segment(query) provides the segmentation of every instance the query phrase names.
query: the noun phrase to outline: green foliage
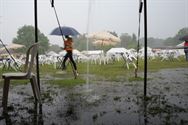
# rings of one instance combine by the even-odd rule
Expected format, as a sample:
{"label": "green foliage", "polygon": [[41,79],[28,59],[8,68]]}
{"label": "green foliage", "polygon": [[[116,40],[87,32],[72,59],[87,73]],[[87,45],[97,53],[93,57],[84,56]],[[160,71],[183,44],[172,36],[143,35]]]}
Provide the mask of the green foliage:
{"label": "green foliage", "polygon": [[[88,49],[86,47],[87,43],[87,39],[85,35],[83,35],[79,37],[74,39],[74,48],[80,50],[80,51]],[[88,40],[88,46],[89,50],[91,50],[95,49],[95,46],[93,45],[91,40]]]}
{"label": "green foliage", "polygon": [[139,77],[134,78],[136,77],[130,77],[129,80],[129,82],[138,81],[143,81],[144,79],[145,78]]}
{"label": "green foliage", "polygon": [[[134,76],[134,68],[131,64],[129,70],[124,66],[124,62],[122,61],[118,61],[120,62],[114,62],[113,64],[99,65],[93,64],[89,64],[89,75],[92,75],[93,77],[89,79],[100,81],[100,80],[109,81],[116,81],[118,82],[130,80],[128,81],[142,81],[140,80],[144,79],[139,76],[135,79],[133,78]],[[152,60],[148,60],[148,72],[153,72],[161,70],[159,69],[172,68],[186,68],[187,66],[187,62],[183,59],[185,58],[180,58],[180,60],[168,61],[161,61],[158,59]],[[67,66],[67,70],[65,74],[58,74],[59,70],[55,69],[54,68],[52,65],[42,65],[44,66],[40,66],[40,69],[41,77],[45,77],[45,74],[47,74],[51,76],[51,77],[55,79],[57,78],[68,79],[72,79],[74,78],[72,72],[71,66],[69,65]],[[77,68],[78,66],[79,78],[82,78],[82,75],[86,75],[87,73],[87,63],[78,63]],[[144,70],[144,60],[139,60],[139,72],[143,72]]]}
{"label": "green foliage", "polygon": [[[24,85],[29,83],[31,81],[27,80],[12,80],[10,81],[11,85],[15,86],[20,85]],[[3,81],[4,83],[3,79],[0,79],[0,87],[3,87]]]}
{"label": "green foliage", "polygon": [[[188,34],[188,28],[183,28],[179,30],[175,36],[169,37],[165,39],[163,39],[151,37],[148,38],[148,46],[153,48],[156,47],[171,46],[175,46],[183,42],[184,41],[180,41],[179,38],[181,38],[183,36]],[[140,41],[141,44],[144,45],[144,38],[141,38]]]}
{"label": "green foliage", "polygon": [[53,51],[57,53],[58,53],[62,50],[59,45],[50,45],[48,51],[48,52]]}
{"label": "green foliage", "polygon": [[180,29],[177,34],[173,37],[170,37],[165,40],[164,44],[170,46],[177,45],[183,42],[184,41],[180,41],[179,38],[183,37],[184,35],[188,35],[188,27],[186,27],[181,29]]}
{"label": "green foliage", "polygon": [[137,39],[135,34],[131,34],[133,35],[131,36],[127,33],[123,33],[123,35],[122,33],[120,37],[121,41],[121,47],[128,48],[126,49],[135,48],[137,47]]}
{"label": "green foliage", "polygon": [[150,37],[152,38],[148,38],[148,46],[151,47],[157,47],[164,46],[163,42],[164,44],[164,40],[162,39],[156,38]]}
{"label": "green foliage", "polygon": [[[89,64],[89,72],[88,77],[89,75],[90,82],[97,81],[112,81],[121,82],[130,81],[128,82],[135,81],[140,81],[144,80],[139,75],[138,78],[134,78],[134,67],[132,66],[131,65],[129,70],[124,66],[124,62],[122,61],[118,61],[120,62],[115,62],[112,64],[101,65],[95,64]],[[44,65],[40,66],[40,77],[42,82],[43,80],[43,83],[47,83],[59,85],[63,87],[70,87],[78,85],[81,85],[85,83],[85,81],[87,73],[87,64],[85,63],[78,63],[77,65],[79,74],[80,74],[77,79],[74,79],[73,73],[70,65],[67,66],[67,69],[65,73],[60,73],[58,72],[63,72],[59,69],[55,69],[53,65]],[[177,68],[187,68],[187,63],[184,58],[179,58],[179,60],[169,61],[160,61],[160,59],[150,60],[148,60],[148,72],[153,72],[158,71],[162,69]],[[139,60],[139,72],[143,72],[144,70],[144,60]],[[7,70],[1,68],[0,71],[0,76],[2,73],[9,72],[13,72],[11,69],[11,71],[7,69]],[[22,81],[18,80],[12,83],[15,84],[20,83],[22,84],[30,82],[28,81]],[[0,78],[0,85],[1,87],[3,82]]]}
{"label": "green foliage", "polygon": [[183,36],[188,34],[188,26],[187,28],[183,28],[179,30],[175,37],[175,38],[179,39],[179,38],[183,37]]}
{"label": "green foliage", "polygon": [[[17,37],[13,39],[13,43],[15,43],[25,45],[25,49],[24,47],[22,50],[19,51],[25,52],[28,48],[30,46],[35,42],[35,28],[32,26],[28,25],[24,25],[24,26],[19,29],[18,29],[17,33]],[[48,50],[49,45],[49,41],[47,37],[42,33],[38,30],[38,40],[40,44],[39,51],[40,54],[44,54],[46,50]]]}
{"label": "green foliage", "polygon": [[22,85],[26,84],[30,82],[29,80],[11,80],[11,84],[13,85],[17,85],[24,84]]}
{"label": "green foliage", "polygon": [[118,35],[115,31],[111,32],[113,31],[108,31],[108,32],[117,37],[118,37]]}

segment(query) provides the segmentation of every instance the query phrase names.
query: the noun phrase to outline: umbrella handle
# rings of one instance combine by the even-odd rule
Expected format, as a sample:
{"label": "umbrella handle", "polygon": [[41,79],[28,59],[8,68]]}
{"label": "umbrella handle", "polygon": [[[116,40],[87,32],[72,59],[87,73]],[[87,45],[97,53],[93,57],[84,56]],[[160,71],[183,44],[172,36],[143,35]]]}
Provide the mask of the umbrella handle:
{"label": "umbrella handle", "polygon": [[61,27],[59,19],[57,14],[56,9],[54,5],[54,0],[51,0],[53,1],[49,1],[51,2],[51,6],[53,7],[57,21],[58,25],[60,29],[63,41],[65,41],[64,35],[63,34],[61,30]]}
{"label": "umbrella handle", "polygon": [[51,0],[51,7],[54,7],[54,0]]}
{"label": "umbrella handle", "polygon": [[64,35],[62,35],[63,41],[67,40],[66,39]]}

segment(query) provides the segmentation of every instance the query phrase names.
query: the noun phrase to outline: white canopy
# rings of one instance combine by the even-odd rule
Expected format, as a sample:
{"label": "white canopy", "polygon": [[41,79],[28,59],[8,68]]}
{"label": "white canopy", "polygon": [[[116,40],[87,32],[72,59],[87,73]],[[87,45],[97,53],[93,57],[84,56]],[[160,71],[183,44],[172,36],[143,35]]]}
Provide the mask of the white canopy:
{"label": "white canopy", "polygon": [[107,55],[112,54],[124,53],[128,52],[128,50],[124,48],[111,48],[111,49],[107,51]]}
{"label": "white canopy", "polygon": [[[177,51],[178,51],[180,55],[184,55],[185,53],[184,54],[184,49],[177,49]],[[184,46],[184,42],[183,42],[179,44],[178,43],[177,47],[183,47]]]}
{"label": "white canopy", "polygon": [[49,52],[45,55],[50,56],[58,56],[58,54],[56,52],[52,51]]}
{"label": "white canopy", "polygon": [[104,53],[104,51],[102,50],[91,50],[87,51],[82,51],[83,54],[88,55],[100,55]]}

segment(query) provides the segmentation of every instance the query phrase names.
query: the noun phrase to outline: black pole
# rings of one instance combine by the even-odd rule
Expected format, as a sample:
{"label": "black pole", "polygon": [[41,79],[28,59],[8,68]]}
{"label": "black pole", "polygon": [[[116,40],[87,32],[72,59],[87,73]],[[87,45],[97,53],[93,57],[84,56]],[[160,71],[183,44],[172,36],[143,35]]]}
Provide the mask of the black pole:
{"label": "black pole", "polygon": [[54,0],[51,1],[51,6],[54,7]]}
{"label": "black pole", "polygon": [[[37,0],[34,0],[34,15],[35,19],[34,17],[35,25],[35,42],[38,43],[38,25],[37,12]],[[37,52],[36,61],[36,66],[37,76],[37,80],[39,88],[40,90],[40,82],[39,69],[39,65],[38,54]]]}
{"label": "black pole", "polygon": [[54,0],[50,0],[52,8],[54,9],[55,14],[59,28],[59,30],[60,30],[63,42],[64,42],[63,32],[61,28],[60,22],[58,17],[56,9],[54,5]]}
{"label": "black pole", "polygon": [[145,44],[144,59],[144,97],[146,97],[147,93],[147,0],[144,0],[144,36]]}

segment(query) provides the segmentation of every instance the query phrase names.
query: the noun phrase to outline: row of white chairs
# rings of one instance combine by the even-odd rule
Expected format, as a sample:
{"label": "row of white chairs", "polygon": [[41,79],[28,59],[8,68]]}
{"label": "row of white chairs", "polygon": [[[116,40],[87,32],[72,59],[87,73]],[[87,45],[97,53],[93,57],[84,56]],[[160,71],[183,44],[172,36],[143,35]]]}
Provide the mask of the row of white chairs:
{"label": "row of white chairs", "polygon": [[[136,69],[136,66],[134,62],[135,62],[136,58],[135,56],[129,53],[125,53],[119,54],[121,53],[116,53],[114,54],[110,54],[106,55],[102,54],[95,54],[86,56],[74,55],[73,57],[76,61],[78,63],[84,62],[88,62],[92,64],[106,65],[107,64],[114,63],[112,62],[123,60],[126,64],[127,69],[129,69],[129,65],[132,64]],[[63,57],[64,56],[52,56],[40,55],[39,57],[39,61],[41,65],[48,64],[53,64],[55,69],[56,68],[57,68],[60,62],[61,63],[62,63]]]}
{"label": "row of white chairs", "polygon": [[[129,69],[129,65],[133,65],[135,69],[136,67],[135,63],[136,59],[136,52],[123,52],[125,53],[120,53],[106,54],[108,55],[102,54],[84,55],[74,55],[74,58],[78,63],[85,62],[89,61],[91,64],[96,64],[103,65],[107,64],[112,63],[115,61],[125,60],[124,61],[127,68],[128,69]],[[147,55],[148,55],[148,59],[152,59],[159,58],[162,60],[160,61],[169,60],[173,60],[177,59],[178,61],[178,57],[182,55],[177,52],[179,51],[173,50],[162,50],[162,51],[154,53],[149,51]],[[10,57],[5,58],[7,59],[0,59],[0,68],[11,68],[17,71],[19,69],[16,67],[21,67],[24,63],[24,59],[25,57],[21,55],[19,58],[15,58],[13,55],[14,60]],[[46,55],[39,55],[39,64],[43,65],[48,64],[50,64],[54,65],[54,68],[57,68],[59,64],[62,61],[63,55],[59,56],[58,55],[54,56]],[[139,52],[139,58],[144,58],[144,54]]]}

